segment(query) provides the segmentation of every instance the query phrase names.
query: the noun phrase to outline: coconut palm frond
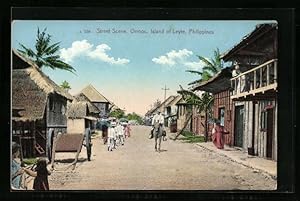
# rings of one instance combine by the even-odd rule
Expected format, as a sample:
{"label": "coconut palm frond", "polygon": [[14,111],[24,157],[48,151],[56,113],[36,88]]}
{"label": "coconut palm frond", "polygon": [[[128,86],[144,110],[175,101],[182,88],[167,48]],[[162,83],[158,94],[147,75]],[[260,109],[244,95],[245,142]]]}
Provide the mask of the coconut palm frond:
{"label": "coconut palm frond", "polygon": [[60,46],[59,47],[60,42],[55,42],[57,43],[51,44],[52,35],[46,34],[46,27],[42,32],[38,27],[37,34],[35,48],[35,52],[31,49],[26,47],[22,44],[20,44],[21,49],[17,50],[25,56],[32,58],[36,64],[39,68],[45,67],[49,67],[53,69],[59,69],[69,71],[75,74],[74,72],[77,71],[71,65],[64,62],[60,60],[59,52]]}

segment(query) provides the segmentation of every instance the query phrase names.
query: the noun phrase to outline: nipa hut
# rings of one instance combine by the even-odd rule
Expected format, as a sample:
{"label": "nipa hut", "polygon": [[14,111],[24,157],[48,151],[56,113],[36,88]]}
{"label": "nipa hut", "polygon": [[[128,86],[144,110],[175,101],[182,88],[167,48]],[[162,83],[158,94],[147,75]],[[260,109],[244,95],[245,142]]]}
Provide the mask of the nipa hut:
{"label": "nipa hut", "polygon": [[53,136],[59,132],[66,133],[67,129],[67,119],[66,115],[67,105],[67,100],[72,101],[73,97],[61,88],[47,76],[43,73],[35,63],[24,57],[17,52],[13,50],[12,75],[12,140],[20,143],[22,157],[46,156],[50,157],[51,153]]}

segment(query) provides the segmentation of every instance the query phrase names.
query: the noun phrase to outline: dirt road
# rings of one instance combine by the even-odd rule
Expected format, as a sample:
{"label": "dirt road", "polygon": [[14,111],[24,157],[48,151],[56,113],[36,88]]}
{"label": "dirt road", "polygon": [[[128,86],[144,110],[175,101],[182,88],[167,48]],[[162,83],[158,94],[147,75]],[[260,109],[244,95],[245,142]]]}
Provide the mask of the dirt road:
{"label": "dirt road", "polygon": [[57,161],[55,165],[56,169],[49,177],[49,185],[52,190],[230,190],[235,189],[250,190],[254,189],[261,190],[272,190],[276,189],[276,180],[262,173],[233,162],[215,153],[202,148],[194,144],[186,143],[179,140],[175,141],[169,139],[162,142],[162,152],[159,153],[154,151],[154,140],[148,138],[150,127],[142,126],[132,126],[132,133],[131,137],[126,139],[124,146],[119,146],[116,150],[109,152],[99,136],[93,139],[92,156],[90,161],[86,161],[86,149],[83,147],[79,156],[79,161],[74,170],[67,168],[74,157],[76,153],[58,153],[56,156]]}

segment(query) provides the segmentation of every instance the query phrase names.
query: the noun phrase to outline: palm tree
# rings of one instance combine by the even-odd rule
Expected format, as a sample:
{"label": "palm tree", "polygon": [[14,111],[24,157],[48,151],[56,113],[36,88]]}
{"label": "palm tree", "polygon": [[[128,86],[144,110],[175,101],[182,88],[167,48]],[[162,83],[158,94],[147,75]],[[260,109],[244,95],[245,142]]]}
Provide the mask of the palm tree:
{"label": "palm tree", "polygon": [[61,87],[65,90],[68,91],[70,88],[71,90],[71,88],[68,82],[65,80],[65,82],[64,80],[60,86]]}
{"label": "palm tree", "polygon": [[23,55],[33,60],[39,68],[45,67],[49,67],[53,69],[60,69],[69,71],[73,73],[76,71],[72,66],[60,60],[60,56],[58,54],[60,41],[51,45],[51,39],[52,35],[46,34],[46,27],[41,33],[38,27],[37,36],[35,47],[35,52],[31,49],[24,46],[23,44],[19,43],[20,47],[22,48],[17,50]]}
{"label": "palm tree", "polygon": [[[203,93],[200,97],[192,91],[186,90],[181,87],[180,85],[181,91],[177,92],[180,93],[183,97],[186,102],[190,104],[195,105],[199,113],[204,112],[205,112],[205,127],[204,125],[205,133],[205,141],[207,141],[208,137],[208,117],[212,117],[212,109],[213,101],[214,99],[212,95],[207,92]],[[220,53],[218,47],[214,52],[214,57],[210,60],[202,56],[197,56],[205,65],[202,69],[202,71],[188,70],[185,71],[188,72],[193,73],[199,75],[200,75],[200,79],[194,81],[188,84],[188,85],[192,85],[196,84],[201,83],[210,79],[211,78],[220,71],[222,70],[223,66],[223,62],[222,62]]]}
{"label": "palm tree", "polygon": [[199,113],[204,112],[205,114],[205,124],[204,128],[205,138],[205,142],[207,142],[208,138],[208,126],[207,128],[208,122],[208,117],[211,117],[212,115],[212,110],[213,100],[214,100],[213,96],[206,92],[199,96],[193,92],[188,90],[183,89],[181,85],[180,86],[181,90],[177,92],[182,95],[183,99],[189,104],[190,104],[194,105]]}
{"label": "palm tree", "polygon": [[222,62],[220,53],[218,47],[215,51],[214,49],[214,57],[211,59],[210,60],[202,56],[197,56],[205,65],[202,69],[202,71],[188,70],[185,71],[188,72],[196,74],[201,76],[201,78],[188,84],[188,85],[192,85],[198,83],[209,80],[212,77],[221,70],[222,70],[223,66],[223,62]]}

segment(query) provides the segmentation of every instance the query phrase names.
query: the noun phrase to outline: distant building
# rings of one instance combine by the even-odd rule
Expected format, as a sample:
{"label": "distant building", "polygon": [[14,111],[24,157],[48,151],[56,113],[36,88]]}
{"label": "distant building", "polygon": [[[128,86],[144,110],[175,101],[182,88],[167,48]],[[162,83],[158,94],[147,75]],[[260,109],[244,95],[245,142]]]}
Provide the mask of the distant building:
{"label": "distant building", "polygon": [[78,93],[80,94],[75,95],[76,99],[79,100],[87,100],[91,102],[94,106],[98,108],[100,112],[99,115],[100,118],[106,116],[108,116],[109,110],[110,101],[106,98],[99,92],[90,84],[87,86]]}

